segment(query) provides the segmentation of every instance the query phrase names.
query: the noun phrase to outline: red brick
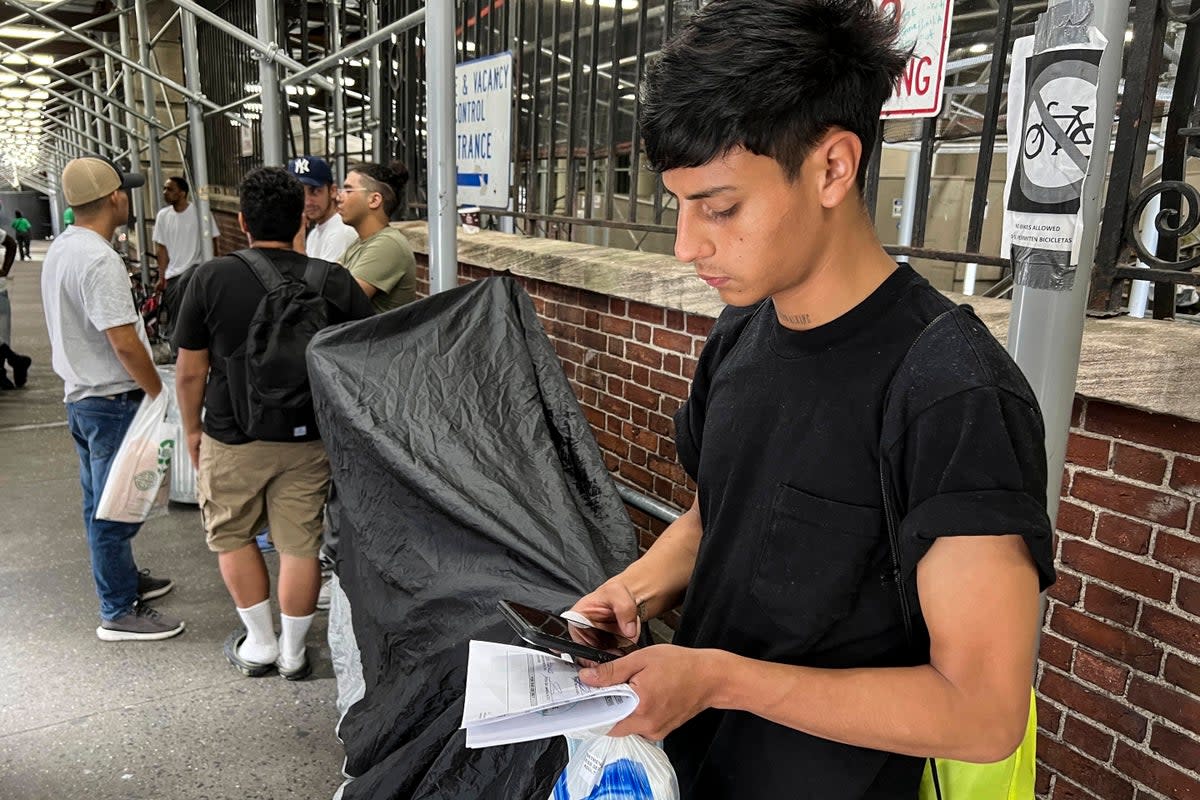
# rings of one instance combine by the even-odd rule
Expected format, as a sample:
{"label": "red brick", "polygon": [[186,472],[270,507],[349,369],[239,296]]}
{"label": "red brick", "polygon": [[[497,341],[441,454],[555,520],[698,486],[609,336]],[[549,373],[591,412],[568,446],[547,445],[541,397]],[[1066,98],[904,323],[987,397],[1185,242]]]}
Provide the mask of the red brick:
{"label": "red brick", "polygon": [[1036,766],[1035,793],[1039,796],[1045,797],[1050,791],[1052,774],[1046,766],[1039,762]]}
{"label": "red brick", "polygon": [[659,396],[656,392],[641,387],[632,383],[627,383],[624,388],[624,397],[632,403],[638,406],[651,410],[656,410],[658,406]]}
{"label": "red brick", "polygon": [[560,304],[558,308],[557,318],[562,321],[577,326],[582,326],[585,322],[585,313],[583,309],[573,305]]}
{"label": "red brick", "polygon": [[1141,519],[1181,529],[1187,522],[1188,504],[1183,498],[1104,477],[1083,473],[1076,473],[1070,489],[1071,495],[1088,502]]}
{"label": "red brick", "polygon": [[1060,484],[1060,497],[1065,497],[1069,496],[1072,479],[1072,470],[1066,467],[1063,472]]}
{"label": "red brick", "polygon": [[606,389],[608,377],[602,371],[582,366],[578,366],[576,372],[576,380],[583,385],[596,388],[602,391]]}
{"label": "red brick", "polygon": [[609,313],[618,317],[626,316],[628,304],[625,300],[619,298],[609,297]]}
{"label": "red brick", "polygon": [[1150,749],[1181,766],[1194,770],[1200,765],[1200,740],[1193,736],[1184,735],[1164,726],[1160,723],[1155,723],[1150,740]]}
{"label": "red brick", "polygon": [[563,342],[573,342],[576,334],[577,328],[555,319],[543,319],[543,325],[548,336]]}
{"label": "red brick", "polygon": [[1126,704],[1115,700],[1102,693],[1085,687],[1079,683],[1051,670],[1046,670],[1037,688],[1038,692],[1066,707],[1074,713],[1082,714],[1103,725],[1136,741],[1141,741],[1145,735],[1148,723],[1143,715]]}
{"label": "red brick", "polygon": [[703,349],[705,342],[703,341],[697,340],[693,342],[693,350],[692,355],[695,357],[699,357]]}
{"label": "red brick", "polygon": [[628,424],[622,425],[622,434],[626,440],[650,452],[655,452],[659,441],[659,437],[651,431]]}
{"label": "red brick", "polygon": [[644,427],[648,426],[648,411],[643,408],[635,408],[631,408],[629,420],[640,427]]}
{"label": "red brick", "polygon": [[1131,682],[1127,695],[1129,701],[1146,710],[1159,715],[1194,733],[1200,734],[1200,699],[1190,694],[1184,694],[1171,688],[1153,683],[1139,676],[1135,676]]}
{"label": "red brick", "polygon": [[634,365],[631,371],[631,381],[637,385],[643,387],[648,387],[649,383],[649,367],[638,365]]}
{"label": "red brick", "polygon": [[1128,594],[1120,593],[1094,583],[1089,583],[1085,592],[1083,607],[1088,612],[1116,622],[1126,627],[1132,627],[1137,617],[1139,602],[1137,598]]}
{"label": "red brick", "polygon": [[609,316],[602,316],[600,320],[600,330],[605,333],[626,338],[631,338],[633,334],[633,322],[627,319]]}
{"label": "red brick", "polygon": [[673,435],[673,421],[668,417],[655,413],[649,415],[648,424],[650,428],[661,436],[668,437]]}
{"label": "red brick", "polygon": [[650,326],[639,323],[635,323],[634,328],[634,339],[641,343],[648,344],[651,342],[653,330]]}
{"label": "red brick", "polygon": [[1073,667],[1073,671],[1076,676],[1117,696],[1123,696],[1129,672],[1127,667],[1114,664],[1081,648],[1076,653]]}
{"label": "red brick", "polygon": [[1097,795],[1071,782],[1061,775],[1057,775],[1050,800],[1097,800]]}
{"label": "red brick", "polygon": [[1143,610],[1141,618],[1138,623],[1138,630],[1164,643],[1200,657],[1200,624],[1156,607],[1148,605]]}
{"label": "red brick", "polygon": [[1042,697],[1036,697],[1035,702],[1038,727],[1052,734],[1057,734],[1060,728],[1064,714],[1058,707]]}
{"label": "red brick", "polygon": [[631,407],[629,403],[622,400],[607,393],[602,393],[598,399],[598,405],[601,410],[620,419],[629,419],[630,415]]}
{"label": "red brick", "polygon": [[624,478],[643,489],[651,490],[653,482],[653,477],[648,471],[629,462],[623,462],[620,467],[619,474]]}
{"label": "red brick", "polygon": [[682,310],[672,309],[666,309],[665,326],[671,330],[684,331],[684,324],[685,314]]}
{"label": "red brick", "polygon": [[608,337],[604,334],[598,331],[584,328],[576,331],[575,340],[577,344],[586,348],[603,353],[607,353],[607,343]]}
{"label": "red brick", "polygon": [[598,445],[603,449],[611,452],[621,458],[626,458],[629,450],[629,445],[620,437],[607,431],[596,431],[595,435]]}
{"label": "red brick", "polygon": [[561,284],[546,282],[544,292],[546,297],[551,300],[561,303],[573,305],[578,305],[580,294],[580,290],[575,287],[566,286]]}
{"label": "red brick", "polygon": [[[1107,800],[1130,800],[1133,795],[1133,786],[1129,781],[1106,767],[1058,742],[1042,736],[1037,745],[1038,756],[1054,770],[1066,776],[1071,780]],[[1058,794],[1056,785],[1056,799],[1068,796]]]}
{"label": "red brick", "polygon": [[608,349],[609,354],[619,357],[624,357],[625,341],[617,336],[609,336]]}
{"label": "red brick", "polygon": [[1167,459],[1159,453],[1127,445],[1117,442],[1114,447],[1112,462],[1112,470],[1118,474],[1144,482],[1157,485],[1162,483],[1167,467]]}
{"label": "red brick", "polygon": [[1096,517],[1095,513],[1091,510],[1066,500],[1060,501],[1056,526],[1058,530],[1083,538],[1090,538]]}
{"label": "red brick", "polygon": [[685,377],[690,380],[694,379],[695,372],[698,362],[695,358],[684,358],[682,361],[681,374]]}
{"label": "red brick", "polygon": [[1095,538],[1104,543],[1135,554],[1144,554],[1148,552],[1151,532],[1151,526],[1123,517],[1101,512],[1095,530]]}
{"label": "red brick", "polygon": [[1177,590],[1176,597],[1176,603],[1180,609],[1197,616],[1200,616],[1200,583],[1181,577]]}
{"label": "red brick", "polygon": [[1089,431],[1176,452],[1200,455],[1200,423],[1166,415],[1152,414],[1112,404],[1091,400],[1087,407],[1085,428]]}
{"label": "red brick", "polygon": [[592,310],[606,314],[609,312],[609,296],[585,290],[580,292],[578,298],[579,305],[586,309]]}
{"label": "red brick", "polygon": [[686,332],[695,336],[707,337],[715,323],[714,319],[693,314],[687,314],[685,320],[685,328]]}
{"label": "red brick", "polygon": [[672,417],[679,409],[683,405],[683,400],[677,397],[665,395],[661,398],[660,405],[660,411],[665,415]]}
{"label": "red brick", "polygon": [[1181,456],[1175,456],[1170,482],[1170,486],[1182,492],[1195,496],[1200,496],[1200,461],[1185,458]]}
{"label": "red brick", "polygon": [[1047,591],[1049,596],[1068,606],[1074,606],[1078,604],[1082,589],[1082,579],[1078,576],[1060,568],[1058,572],[1056,581]]}
{"label": "red brick", "polygon": [[628,460],[639,467],[645,467],[647,463],[648,455],[647,451],[639,447],[630,445]]}
{"label": "red brick", "polygon": [[1071,643],[1051,633],[1043,631],[1041,638],[1039,652],[1039,659],[1064,671],[1069,671],[1072,663],[1074,649]]}
{"label": "red brick", "polygon": [[1172,653],[1168,654],[1163,671],[1163,676],[1166,681],[1193,695],[1200,696],[1200,660],[1191,660]]}
{"label": "red brick", "polygon": [[1084,542],[1073,540],[1063,540],[1060,557],[1063,563],[1074,570],[1164,602],[1171,597],[1173,577],[1169,572],[1144,564]]}
{"label": "red brick", "polygon": [[1156,793],[1164,795],[1173,800],[1195,800],[1200,797],[1200,781],[1183,773],[1164,762],[1136,750],[1123,742],[1118,742],[1113,762],[1113,766],[1135,780],[1153,788]]}
{"label": "red brick", "polygon": [[1142,637],[1062,606],[1054,608],[1050,627],[1061,635],[1109,656],[1149,674],[1157,674],[1163,651],[1153,642]]}
{"label": "red brick", "polygon": [[629,379],[631,375],[631,365],[627,362],[606,354],[602,354],[597,361],[597,366],[606,373],[611,376],[616,376],[625,379]]}
{"label": "red brick", "polygon": [[674,375],[681,375],[682,360],[680,356],[675,354],[665,354],[663,360],[663,368],[665,372]]}
{"label": "red brick", "polygon": [[665,310],[661,307],[648,305],[643,303],[633,302],[629,302],[628,305],[627,315],[631,318],[636,320],[661,326],[665,321]]}
{"label": "red brick", "polygon": [[603,411],[590,407],[584,407],[583,411],[590,424],[597,430],[602,430],[605,419],[605,415]]}
{"label": "red brick", "polygon": [[1072,406],[1071,421],[1070,423],[1071,427],[1080,427],[1083,423],[1084,415],[1087,401],[1077,395],[1073,399]]}
{"label": "red brick", "polygon": [[633,362],[655,369],[661,369],[662,365],[663,354],[656,350],[631,342],[626,345],[626,358]]}
{"label": "red brick", "polygon": [[1107,762],[1112,753],[1114,738],[1111,734],[1107,734],[1077,717],[1071,715],[1067,715],[1062,734],[1062,739],[1088,754],[1103,762]]}
{"label": "red brick", "polygon": [[652,336],[652,342],[655,346],[678,353],[690,354],[692,346],[692,338],[686,334],[660,328],[654,330]]}
{"label": "red brick", "polygon": [[681,400],[686,400],[690,387],[686,381],[660,372],[651,372],[650,377],[650,388]]}
{"label": "red brick", "polygon": [[652,472],[680,485],[685,480],[686,475],[681,466],[677,463],[668,461],[656,455],[650,455],[648,458],[648,467]]}
{"label": "red brick", "polygon": [[1193,575],[1200,576],[1200,539],[1195,539],[1169,534],[1160,530],[1157,536],[1154,547],[1153,556],[1159,562]]}
{"label": "red brick", "polygon": [[1073,432],[1069,434],[1066,459],[1069,463],[1098,470],[1108,470],[1111,447],[1111,440],[1086,436]]}

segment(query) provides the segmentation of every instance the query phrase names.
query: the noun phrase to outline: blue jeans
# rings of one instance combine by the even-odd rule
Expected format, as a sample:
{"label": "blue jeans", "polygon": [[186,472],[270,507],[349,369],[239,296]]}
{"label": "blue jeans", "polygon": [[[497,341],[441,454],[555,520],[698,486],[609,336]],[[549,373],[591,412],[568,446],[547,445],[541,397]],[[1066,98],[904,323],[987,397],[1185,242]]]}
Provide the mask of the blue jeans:
{"label": "blue jeans", "polygon": [[93,576],[100,602],[100,615],[105,620],[112,620],[131,612],[137,599],[138,571],[133,557],[131,541],[141,527],[141,523],[122,523],[95,519],[95,512],[115,456],[140,404],[140,400],[93,397],[67,403],[68,425],[80,459],[80,475],[83,497],[83,517],[89,545]]}

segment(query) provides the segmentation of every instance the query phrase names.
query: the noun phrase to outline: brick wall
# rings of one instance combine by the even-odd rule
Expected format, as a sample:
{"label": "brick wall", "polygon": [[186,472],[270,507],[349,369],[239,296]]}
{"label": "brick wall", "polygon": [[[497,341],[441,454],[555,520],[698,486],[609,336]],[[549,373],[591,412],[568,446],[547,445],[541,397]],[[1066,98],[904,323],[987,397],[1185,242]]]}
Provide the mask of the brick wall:
{"label": "brick wall", "polygon": [[1055,800],[1093,796],[1110,800],[1133,798],[1200,798],[1200,517],[1195,509],[1200,490],[1200,423],[1147,413],[1095,400],[1076,400],[1058,521],[1059,582],[1052,588],[1038,671],[1039,707],[1039,792]]}

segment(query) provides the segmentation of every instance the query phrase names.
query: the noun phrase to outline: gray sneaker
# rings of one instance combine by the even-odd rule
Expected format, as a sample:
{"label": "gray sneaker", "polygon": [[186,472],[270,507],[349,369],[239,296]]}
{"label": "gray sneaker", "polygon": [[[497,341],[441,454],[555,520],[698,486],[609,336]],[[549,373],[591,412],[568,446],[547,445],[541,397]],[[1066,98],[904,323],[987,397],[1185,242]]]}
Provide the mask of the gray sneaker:
{"label": "gray sneaker", "polygon": [[150,641],[168,639],[183,632],[185,625],[184,621],[167,616],[152,608],[138,603],[131,612],[114,620],[104,620],[96,630],[97,637],[104,641]]}
{"label": "gray sneaker", "polygon": [[173,581],[168,578],[156,578],[151,575],[149,569],[141,569],[138,575],[138,601],[143,602],[161,597],[171,591],[174,585]]}

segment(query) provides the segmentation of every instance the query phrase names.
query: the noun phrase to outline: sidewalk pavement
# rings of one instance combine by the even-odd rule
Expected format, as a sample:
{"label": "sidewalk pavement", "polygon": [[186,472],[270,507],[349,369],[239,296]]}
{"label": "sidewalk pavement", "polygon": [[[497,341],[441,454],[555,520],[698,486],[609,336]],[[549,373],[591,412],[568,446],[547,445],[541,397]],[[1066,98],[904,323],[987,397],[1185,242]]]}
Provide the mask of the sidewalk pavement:
{"label": "sidewalk pavement", "polygon": [[[40,265],[48,243],[33,242],[33,262],[17,262],[8,281],[13,310],[13,347],[34,359],[26,389],[0,392],[0,527],[0,619],[0,797],[13,800],[269,800],[330,798],[341,781],[342,748],[335,736],[335,686],[326,643],[326,614],[319,612],[309,636],[314,675],[294,684],[276,675],[247,680],[224,661],[221,643],[239,621],[218,572],[216,557],[206,546],[197,508],[173,503],[168,516],[147,523],[133,543],[139,566],[175,580],[175,590],[152,604],[188,623],[183,635],[161,642],[104,643],[97,639],[98,609],[82,522],[78,462],[65,421],[61,380],[53,373],[40,296]],[[278,557],[267,555],[274,576]]]}

